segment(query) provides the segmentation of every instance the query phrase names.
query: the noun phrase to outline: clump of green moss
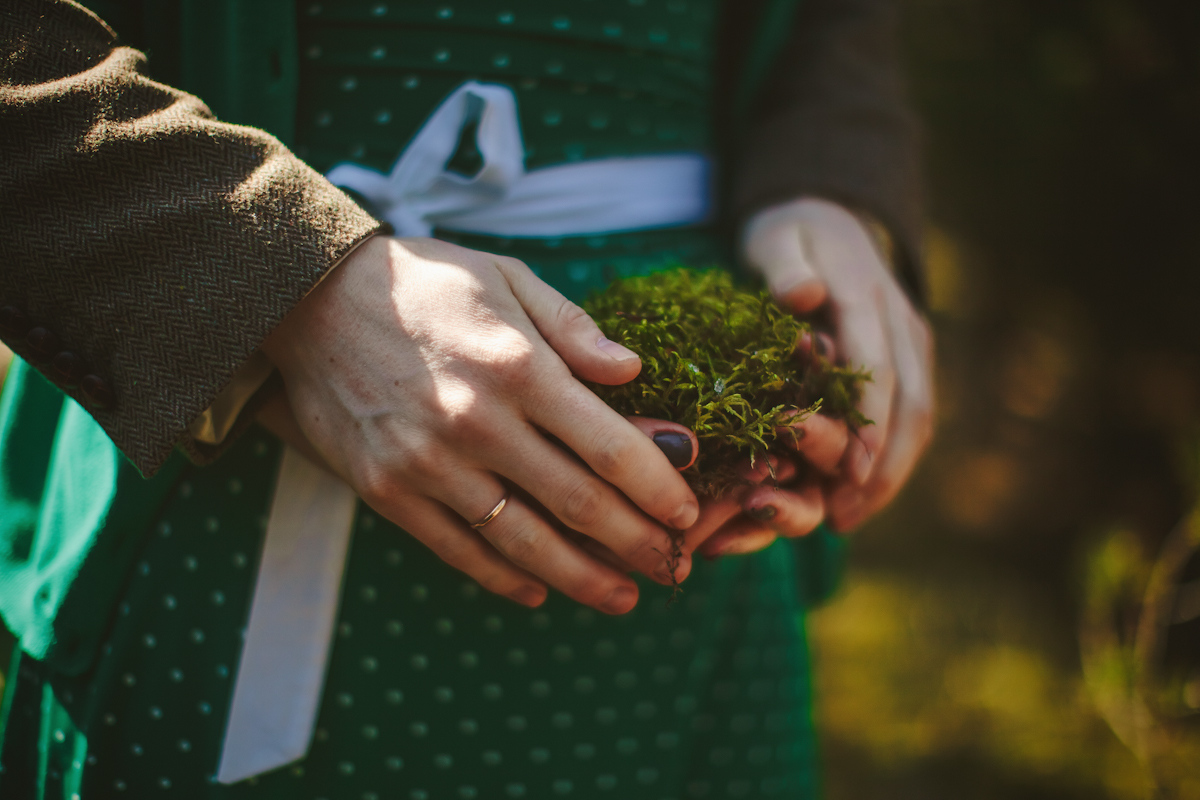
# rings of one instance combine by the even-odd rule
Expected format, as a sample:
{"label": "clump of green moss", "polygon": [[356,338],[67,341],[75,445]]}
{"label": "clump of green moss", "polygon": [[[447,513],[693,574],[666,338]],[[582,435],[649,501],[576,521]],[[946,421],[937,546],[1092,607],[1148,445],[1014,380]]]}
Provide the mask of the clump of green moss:
{"label": "clump of green moss", "polygon": [[683,474],[698,496],[717,497],[742,482],[737,466],[747,458],[754,461],[770,453],[785,453],[784,436],[795,435],[778,428],[816,412],[846,421],[852,430],[869,423],[857,409],[863,383],[870,375],[853,367],[838,366],[817,355],[797,357],[796,345],[812,326],[779,307],[765,290],[751,291],[736,287],[728,273],[719,270],[695,271],[681,268],[616,281],[607,290],[590,298],[583,305],[606,335],[641,355],[643,368],[636,380],[620,386],[588,385],[619,413],[672,420],[693,430],[699,439],[699,457]]}

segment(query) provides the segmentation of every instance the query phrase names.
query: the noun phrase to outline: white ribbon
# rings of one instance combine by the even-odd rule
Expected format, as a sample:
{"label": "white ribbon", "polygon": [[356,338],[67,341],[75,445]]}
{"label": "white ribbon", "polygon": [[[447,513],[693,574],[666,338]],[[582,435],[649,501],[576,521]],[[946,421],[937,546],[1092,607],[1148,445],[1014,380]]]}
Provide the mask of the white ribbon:
{"label": "white ribbon", "polygon": [[357,498],[349,485],[315,465],[291,447],[284,448],[271,505],[263,551],[237,675],[217,777],[220,783],[234,783],[302,758],[310,746],[322,691]]}
{"label": "white ribbon", "polygon": [[[327,174],[332,183],[359,193],[402,236],[429,236],[434,228],[509,237],[548,237],[595,234],[693,224],[707,219],[710,211],[710,169],[707,157],[694,153],[596,159],[526,171],[515,96],[509,87],[468,81],[452,93],[435,111],[411,141],[388,175],[354,164],[340,164]],[[475,176],[463,176],[445,168],[457,149],[464,126],[477,120],[476,143],[483,165]]]}
{"label": "white ribbon", "polygon": [[[326,176],[334,183],[360,193],[403,236],[427,236],[435,228],[512,237],[546,237],[593,234],[693,224],[704,221],[710,212],[709,160],[697,153],[592,160],[526,171],[515,97],[508,87],[467,82],[443,102],[407,146],[388,176],[354,164],[339,165]],[[310,747],[327,666],[355,506],[354,491],[289,448],[284,453],[274,495],[218,771],[219,782],[233,783],[301,759]],[[476,141],[483,165],[469,178],[446,169],[467,124],[477,120]]]}

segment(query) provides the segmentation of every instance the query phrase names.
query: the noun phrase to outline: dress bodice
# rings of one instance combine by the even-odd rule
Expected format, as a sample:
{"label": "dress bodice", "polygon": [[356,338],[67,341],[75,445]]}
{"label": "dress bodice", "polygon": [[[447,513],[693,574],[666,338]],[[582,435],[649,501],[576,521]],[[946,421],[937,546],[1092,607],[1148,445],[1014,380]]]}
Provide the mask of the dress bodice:
{"label": "dress bodice", "polygon": [[406,143],[438,104],[466,79],[505,84],[516,90],[528,168],[611,156],[709,150],[711,143],[712,56],[719,0],[605,0],[568,5],[550,0],[528,0],[504,5],[490,0],[421,0],[417,2],[382,2],[378,0],[302,0],[297,8],[300,64],[300,94],[297,112],[296,151],[321,171],[345,159],[385,171],[398,155],[397,142]]}

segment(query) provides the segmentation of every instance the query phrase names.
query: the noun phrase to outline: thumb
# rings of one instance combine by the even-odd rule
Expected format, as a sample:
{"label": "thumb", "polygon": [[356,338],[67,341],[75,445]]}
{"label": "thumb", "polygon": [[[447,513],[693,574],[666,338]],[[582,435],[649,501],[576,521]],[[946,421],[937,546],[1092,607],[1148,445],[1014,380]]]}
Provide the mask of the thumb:
{"label": "thumb", "polygon": [[803,223],[793,219],[772,219],[769,211],[753,218],[747,227],[743,244],[745,260],[762,275],[771,293],[782,306],[796,313],[813,312],[827,301],[828,289],[816,268],[809,231]]}
{"label": "thumb", "polygon": [[523,263],[515,259],[496,257],[496,267],[507,281],[513,294],[541,335],[563,360],[575,375],[585,380],[608,385],[617,385],[626,383],[636,377],[641,368],[640,358],[636,353],[606,338],[588,314],[538,277]]}

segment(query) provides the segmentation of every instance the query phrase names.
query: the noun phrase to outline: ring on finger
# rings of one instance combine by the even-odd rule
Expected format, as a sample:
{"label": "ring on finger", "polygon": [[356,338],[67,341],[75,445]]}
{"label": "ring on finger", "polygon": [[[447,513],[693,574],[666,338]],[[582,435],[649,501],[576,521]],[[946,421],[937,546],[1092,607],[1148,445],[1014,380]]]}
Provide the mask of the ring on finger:
{"label": "ring on finger", "polygon": [[505,507],[510,496],[506,493],[493,508],[490,512],[477,522],[470,524],[473,529],[481,529],[497,517]]}

